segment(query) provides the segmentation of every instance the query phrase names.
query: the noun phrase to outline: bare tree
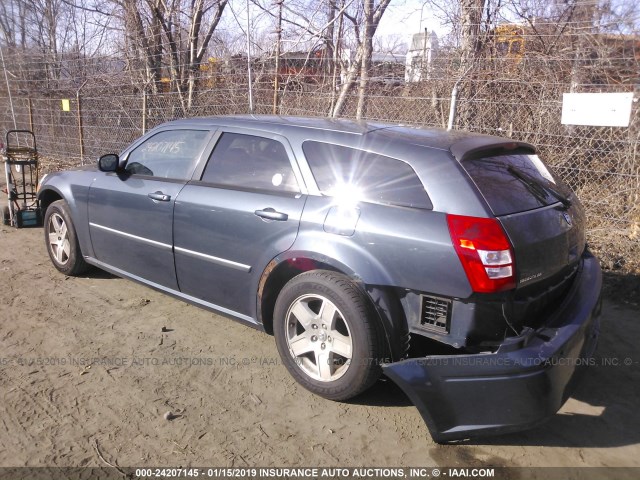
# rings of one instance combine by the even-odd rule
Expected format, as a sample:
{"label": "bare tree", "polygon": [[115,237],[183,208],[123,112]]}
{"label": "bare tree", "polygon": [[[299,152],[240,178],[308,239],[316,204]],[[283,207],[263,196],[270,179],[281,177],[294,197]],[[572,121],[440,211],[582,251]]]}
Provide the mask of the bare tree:
{"label": "bare tree", "polygon": [[[165,2],[161,0],[147,0],[152,10],[154,19],[158,21],[164,33],[169,49],[172,80],[179,94],[184,111],[190,110],[194,99],[198,70],[215,30],[219,23],[228,0],[194,0],[185,4],[180,0]],[[183,34],[186,38],[183,44]]]}
{"label": "bare tree", "polygon": [[481,48],[480,34],[481,30],[481,25],[485,4],[485,0],[460,0],[460,4],[461,16],[460,20],[461,26],[461,39],[460,62],[461,66],[460,70],[463,72],[467,70],[472,63],[478,58]]}
{"label": "bare tree", "polygon": [[375,0],[362,0],[362,16],[360,17],[344,12],[345,17],[351,22],[355,31],[357,44],[355,57],[347,71],[337,99],[331,115],[335,118],[342,113],[348,94],[355,85],[359,73],[358,103],[355,118],[362,119],[366,112],[366,93],[369,80],[369,73],[371,66],[371,59],[373,51],[373,38],[383,15],[391,0],[380,0],[376,6]]}
{"label": "bare tree", "polygon": [[[467,100],[474,98],[476,87],[473,77],[472,72],[480,55],[482,43],[480,35],[484,9],[486,0],[460,0],[460,65],[458,71],[458,79],[455,84],[452,91],[451,109],[449,123],[449,129],[454,125],[454,119],[457,114],[460,125],[470,125],[474,116],[473,104]],[[457,107],[456,102],[459,84],[463,84],[461,90],[467,101],[460,103]]]}
{"label": "bare tree", "polygon": [[70,0],[10,0],[0,5],[0,39],[11,55],[7,68],[11,68],[12,76],[19,85],[21,90],[37,92],[43,90],[51,92],[61,89],[77,88],[91,74],[90,70],[97,61],[92,57],[103,47],[106,37],[105,25],[97,25],[90,9],[76,10]]}
{"label": "bare tree", "polygon": [[23,1],[19,0],[7,0],[0,3],[0,32],[3,38],[3,43],[8,47],[17,47],[26,48],[27,42],[27,36],[26,32],[27,28],[28,10],[27,4]]}
{"label": "bare tree", "polygon": [[[126,51],[132,55],[134,63],[134,70],[142,73],[142,80],[144,87],[154,93],[158,93],[161,80],[162,57],[163,49],[160,22],[152,15],[148,14],[138,0],[112,0],[119,6],[122,13],[122,22],[124,26]],[[136,68],[142,65],[142,69]]]}

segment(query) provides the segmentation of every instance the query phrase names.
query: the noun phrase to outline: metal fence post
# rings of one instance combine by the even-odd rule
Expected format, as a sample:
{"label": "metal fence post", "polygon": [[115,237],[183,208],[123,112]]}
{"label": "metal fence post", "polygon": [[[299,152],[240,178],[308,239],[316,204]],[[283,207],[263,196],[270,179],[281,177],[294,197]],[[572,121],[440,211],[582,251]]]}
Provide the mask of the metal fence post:
{"label": "metal fence post", "polygon": [[143,136],[146,132],[147,124],[147,94],[146,90],[147,89],[143,90],[142,103],[142,132]]}
{"label": "metal fence post", "polygon": [[276,0],[278,7],[278,17],[276,30],[277,38],[275,58],[274,92],[273,97],[273,114],[277,116],[279,107],[279,80],[280,58],[281,47],[282,25],[282,12],[284,0]]}
{"label": "metal fence post", "polygon": [[29,119],[30,129],[35,135],[34,128],[33,117],[32,106],[32,102],[30,96],[28,99],[28,107]]}
{"label": "metal fence post", "polygon": [[80,149],[80,155],[81,165],[84,165],[84,149],[83,128],[82,117],[81,100],[80,91],[78,90],[76,95],[77,99],[77,110],[78,130]]}
{"label": "metal fence post", "polygon": [[0,48],[0,56],[2,63],[7,90],[8,97],[13,120],[14,129],[18,129],[17,124],[15,112],[12,95],[10,85],[8,74],[8,71],[6,67],[4,56],[2,48]]}
{"label": "metal fence post", "polygon": [[452,130],[453,126],[455,120],[457,104],[458,82],[456,82],[452,90],[451,95],[451,99],[449,116],[447,130]]}
{"label": "metal fence post", "polygon": [[251,56],[251,45],[250,22],[250,11],[249,0],[247,0],[246,4],[247,10],[247,29],[246,33],[247,51],[247,66],[249,87],[248,91],[249,109],[249,113],[254,114],[253,90],[252,79]]}

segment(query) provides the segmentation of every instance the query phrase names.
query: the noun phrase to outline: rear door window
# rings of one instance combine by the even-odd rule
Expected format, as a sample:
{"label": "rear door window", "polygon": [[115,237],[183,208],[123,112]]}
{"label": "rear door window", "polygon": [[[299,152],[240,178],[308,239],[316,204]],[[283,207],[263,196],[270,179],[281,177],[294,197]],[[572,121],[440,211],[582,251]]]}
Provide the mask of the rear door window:
{"label": "rear door window", "polygon": [[349,196],[353,200],[360,200],[368,202],[431,209],[432,205],[420,180],[411,166],[405,162],[385,156],[357,149],[320,142],[308,141],[303,143],[303,150],[319,189],[326,196]]}
{"label": "rear door window", "polygon": [[225,132],[222,135],[216,145],[202,176],[202,181],[228,187],[252,190],[258,190],[276,193],[296,193],[300,191],[289,157],[282,143],[273,139],[258,136]]}
{"label": "rear door window", "polygon": [[499,216],[531,210],[560,202],[568,206],[570,202],[571,190],[534,154],[514,154],[480,158],[462,161],[462,165],[468,173],[489,205],[495,216]]}

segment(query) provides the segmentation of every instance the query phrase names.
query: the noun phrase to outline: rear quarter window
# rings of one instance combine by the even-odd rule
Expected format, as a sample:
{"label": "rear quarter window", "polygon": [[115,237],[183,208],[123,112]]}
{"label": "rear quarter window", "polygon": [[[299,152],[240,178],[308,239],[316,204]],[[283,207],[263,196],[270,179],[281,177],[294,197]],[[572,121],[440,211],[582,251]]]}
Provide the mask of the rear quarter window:
{"label": "rear quarter window", "polygon": [[422,183],[411,166],[403,161],[358,149],[313,141],[303,142],[303,150],[319,189],[324,195],[335,196],[346,189],[353,193],[359,200],[374,203],[431,209],[432,206]]}

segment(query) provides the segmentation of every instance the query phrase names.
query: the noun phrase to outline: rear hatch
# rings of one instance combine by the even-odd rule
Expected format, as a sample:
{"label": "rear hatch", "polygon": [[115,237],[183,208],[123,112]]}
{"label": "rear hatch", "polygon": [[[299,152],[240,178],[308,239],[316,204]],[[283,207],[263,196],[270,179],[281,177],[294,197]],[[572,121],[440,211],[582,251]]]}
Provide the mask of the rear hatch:
{"label": "rear hatch", "polygon": [[515,258],[517,289],[527,291],[535,295],[534,290],[539,291],[562,283],[575,270],[585,248],[585,219],[583,210],[577,198],[571,191],[540,159],[532,150],[522,146],[511,150],[493,147],[490,151],[477,151],[460,162],[475,184],[494,215],[501,223],[513,246]]}

